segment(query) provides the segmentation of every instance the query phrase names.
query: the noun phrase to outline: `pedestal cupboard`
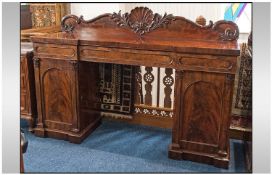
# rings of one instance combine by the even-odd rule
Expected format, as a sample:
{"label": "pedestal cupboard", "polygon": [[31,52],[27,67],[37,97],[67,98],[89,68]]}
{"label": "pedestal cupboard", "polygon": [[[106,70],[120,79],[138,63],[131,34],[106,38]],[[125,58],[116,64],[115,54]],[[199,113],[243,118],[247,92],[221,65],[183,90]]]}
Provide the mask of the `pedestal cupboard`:
{"label": "pedestal cupboard", "polygon": [[169,157],[175,159],[186,159],[215,165],[221,167],[227,168],[229,161],[229,135],[228,130],[230,122],[230,118],[233,84],[239,50],[237,42],[239,31],[235,23],[225,21],[211,22],[207,25],[193,22],[184,18],[167,14],[162,16],[145,7],[137,7],[129,13],[122,14],[120,13],[104,14],[90,20],[85,20],[81,17],[70,15],[63,18],[61,23],[63,32],[42,36],[31,37],[34,44],[34,60],[38,116],[37,126],[34,130],[37,136],[50,136],[68,140],[79,143],[100,124],[99,101],[97,84],[98,76],[98,63],[111,63],[137,66],[141,65],[157,67],[172,68],[176,70],[174,104],[174,123],[172,131],[172,142],[169,147]]}

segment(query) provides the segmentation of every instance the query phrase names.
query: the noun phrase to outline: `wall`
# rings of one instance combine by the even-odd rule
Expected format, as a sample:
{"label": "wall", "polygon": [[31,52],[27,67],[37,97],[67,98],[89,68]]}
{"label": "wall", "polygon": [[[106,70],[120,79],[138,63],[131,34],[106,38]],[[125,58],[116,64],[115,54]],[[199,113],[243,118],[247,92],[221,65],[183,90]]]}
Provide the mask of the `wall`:
{"label": "wall", "polygon": [[221,3],[71,3],[71,13],[77,15],[83,15],[87,19],[93,18],[100,14],[107,13],[117,12],[120,10],[123,12],[128,12],[132,9],[137,6],[144,6],[148,7],[157,13],[162,14],[166,12],[170,14],[170,13],[177,16],[183,16],[193,21],[200,15],[204,15],[207,20],[211,20],[216,21],[222,19],[221,10]]}
{"label": "wall", "polygon": [[85,20],[90,19],[91,19],[98,16],[99,15],[106,13],[118,12],[120,8],[119,9],[120,4],[116,3],[71,3],[71,14],[77,15],[78,16],[83,15]]}
{"label": "wall", "polygon": [[142,5],[148,7],[154,11],[160,14],[164,14],[166,12],[170,14],[172,14],[176,16],[183,16],[190,20],[195,21],[196,18],[201,15],[204,16],[208,20],[206,21],[211,20],[215,21],[219,20],[221,16],[220,13],[221,8],[219,3],[143,3],[131,3],[126,5],[125,11],[129,11],[132,9],[137,6],[141,6]]}

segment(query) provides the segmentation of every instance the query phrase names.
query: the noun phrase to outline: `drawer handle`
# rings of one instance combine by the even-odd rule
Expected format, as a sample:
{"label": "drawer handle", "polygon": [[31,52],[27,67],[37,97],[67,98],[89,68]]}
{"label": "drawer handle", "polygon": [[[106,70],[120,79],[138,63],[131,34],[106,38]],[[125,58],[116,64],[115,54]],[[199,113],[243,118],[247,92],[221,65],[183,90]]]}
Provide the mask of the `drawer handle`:
{"label": "drawer handle", "polygon": [[233,63],[229,62],[229,67],[226,69],[231,70],[233,67]]}

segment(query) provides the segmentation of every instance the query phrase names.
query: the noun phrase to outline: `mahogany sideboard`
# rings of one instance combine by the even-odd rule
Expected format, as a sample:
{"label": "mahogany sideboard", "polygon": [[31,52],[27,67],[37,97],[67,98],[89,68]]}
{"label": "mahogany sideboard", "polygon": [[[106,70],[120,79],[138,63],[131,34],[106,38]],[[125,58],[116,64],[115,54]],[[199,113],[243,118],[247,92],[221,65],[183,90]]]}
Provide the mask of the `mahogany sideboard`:
{"label": "mahogany sideboard", "polygon": [[[182,17],[169,14],[160,15],[145,7],[137,7],[129,13],[122,14],[120,13],[104,14],[90,20],[84,20],[82,16],[68,15],[61,20],[62,32],[54,34],[32,37],[34,49],[34,62],[36,91],[38,115],[38,122],[33,132],[38,136],[49,136],[68,140],[72,142],[79,143],[100,124],[101,118],[99,109],[98,80],[98,63],[111,63],[138,66],[140,65],[175,69],[174,110],[172,134],[172,142],[169,147],[169,157],[175,159],[186,159],[215,165],[219,167],[228,168],[230,156],[229,141],[229,127],[230,123],[232,95],[237,59],[240,53],[238,44],[239,30],[235,23],[223,20],[214,23],[210,21],[208,25],[193,22]],[[152,77],[146,78],[152,81]]]}

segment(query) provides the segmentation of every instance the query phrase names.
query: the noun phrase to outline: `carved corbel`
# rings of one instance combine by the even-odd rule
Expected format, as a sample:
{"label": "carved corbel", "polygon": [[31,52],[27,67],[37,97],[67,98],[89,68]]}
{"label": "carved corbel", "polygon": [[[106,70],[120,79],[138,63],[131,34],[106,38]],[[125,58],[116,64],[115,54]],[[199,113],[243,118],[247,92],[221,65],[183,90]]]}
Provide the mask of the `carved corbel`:
{"label": "carved corbel", "polygon": [[175,81],[183,78],[184,71],[182,70],[176,70],[175,73]]}
{"label": "carved corbel", "polygon": [[226,83],[229,84],[233,83],[235,76],[236,75],[230,74],[226,74]]}
{"label": "carved corbel", "polygon": [[74,70],[78,70],[78,67],[79,65],[77,60],[70,60],[69,62],[71,63],[74,69]]}
{"label": "carved corbel", "polygon": [[37,68],[40,66],[40,59],[36,57],[33,58],[34,67]]}
{"label": "carved corbel", "polygon": [[182,57],[176,55],[172,55],[168,58],[171,59],[169,61],[169,65],[174,67],[175,68],[179,68],[179,65],[180,67],[183,63],[182,62]]}

